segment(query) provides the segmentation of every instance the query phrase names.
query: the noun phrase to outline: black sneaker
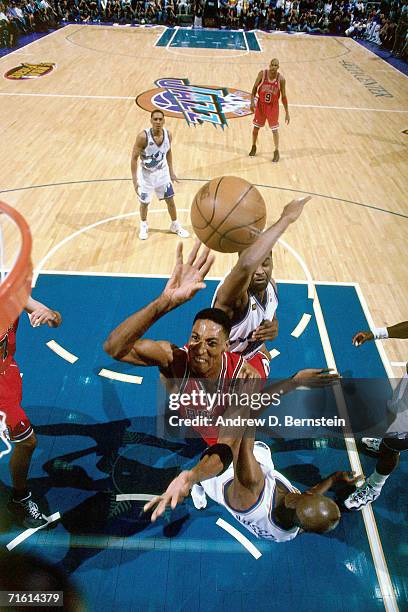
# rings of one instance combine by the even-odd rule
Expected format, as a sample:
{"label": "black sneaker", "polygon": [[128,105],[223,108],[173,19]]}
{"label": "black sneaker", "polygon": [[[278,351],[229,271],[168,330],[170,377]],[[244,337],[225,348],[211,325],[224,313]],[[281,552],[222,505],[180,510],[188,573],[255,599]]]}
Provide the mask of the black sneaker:
{"label": "black sneaker", "polygon": [[276,163],[277,162],[278,162],[280,158],[279,152],[280,151],[276,150],[275,149],[273,159],[272,161]]}
{"label": "black sneaker", "polygon": [[36,528],[41,527],[47,524],[47,520],[46,519],[39,509],[38,505],[34,502],[30,493],[27,497],[17,501],[13,499],[10,500],[7,505],[8,510],[27,528]]}
{"label": "black sneaker", "polygon": [[249,153],[249,156],[255,156],[256,154],[257,149],[255,145],[252,145],[252,147]]}

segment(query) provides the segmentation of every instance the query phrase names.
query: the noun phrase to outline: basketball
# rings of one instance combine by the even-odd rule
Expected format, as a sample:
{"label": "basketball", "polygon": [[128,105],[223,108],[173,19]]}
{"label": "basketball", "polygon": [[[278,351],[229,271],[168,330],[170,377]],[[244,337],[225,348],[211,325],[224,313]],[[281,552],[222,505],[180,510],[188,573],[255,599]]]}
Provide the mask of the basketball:
{"label": "basketball", "polygon": [[205,245],[214,250],[226,253],[239,252],[253,243],[259,234],[264,229],[266,221],[266,208],[265,203],[259,191],[251,183],[241,178],[232,176],[216,177],[205,184],[197,193],[193,201],[191,209],[191,221],[196,235]]}

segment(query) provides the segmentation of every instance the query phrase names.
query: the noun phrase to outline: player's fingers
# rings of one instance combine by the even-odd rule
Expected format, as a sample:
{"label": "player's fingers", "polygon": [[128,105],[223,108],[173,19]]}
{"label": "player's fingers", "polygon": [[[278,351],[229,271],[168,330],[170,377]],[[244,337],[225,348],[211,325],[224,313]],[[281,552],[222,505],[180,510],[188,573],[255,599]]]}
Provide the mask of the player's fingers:
{"label": "player's fingers", "polygon": [[145,513],[152,509],[161,499],[161,496],[157,496],[155,497],[144,505],[143,510]]}
{"label": "player's fingers", "polygon": [[196,240],[192,249],[190,253],[188,258],[187,263],[191,265],[193,264],[196,258],[196,257],[201,245],[201,242],[198,240]]}
{"label": "player's fingers", "polygon": [[165,512],[166,507],[167,503],[166,499],[162,499],[157,506],[153,513],[151,517],[151,521],[154,522]]}
{"label": "player's fingers", "polygon": [[176,265],[182,265],[183,263],[183,244],[180,240],[177,245],[176,252]]}
{"label": "player's fingers", "polygon": [[215,261],[215,255],[213,254],[209,254],[205,262],[201,268],[200,271],[203,277],[205,277],[208,273]]}
{"label": "player's fingers", "polygon": [[198,269],[201,269],[202,266],[204,266],[210,254],[210,249],[206,246],[204,246],[195,264]]}

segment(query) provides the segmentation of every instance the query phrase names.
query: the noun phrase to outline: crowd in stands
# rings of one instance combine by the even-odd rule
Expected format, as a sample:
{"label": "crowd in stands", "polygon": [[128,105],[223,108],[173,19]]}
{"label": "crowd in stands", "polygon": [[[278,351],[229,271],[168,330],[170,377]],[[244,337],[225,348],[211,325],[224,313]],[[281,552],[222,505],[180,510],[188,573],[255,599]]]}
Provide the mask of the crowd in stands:
{"label": "crowd in stands", "polygon": [[[218,4],[217,17],[211,21],[212,26],[229,28],[275,30],[343,35],[366,39],[391,51],[394,55],[407,59],[408,0],[382,0],[378,3],[358,0],[217,0]],[[15,46],[19,34],[52,29],[65,22],[88,23],[145,24],[162,24],[171,25],[191,23],[196,28],[205,25],[206,0],[15,0],[0,0],[0,46]]]}

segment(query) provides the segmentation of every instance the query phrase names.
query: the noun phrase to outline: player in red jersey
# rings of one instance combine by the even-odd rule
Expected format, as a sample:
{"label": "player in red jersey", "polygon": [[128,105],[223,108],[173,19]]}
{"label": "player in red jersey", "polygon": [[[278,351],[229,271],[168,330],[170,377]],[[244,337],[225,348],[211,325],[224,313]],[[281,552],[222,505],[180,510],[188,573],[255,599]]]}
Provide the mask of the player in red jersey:
{"label": "player in red jersey", "polygon": [[[260,128],[264,127],[266,120],[273,134],[275,150],[273,158],[273,162],[279,162],[279,99],[282,94],[282,100],[285,110],[285,121],[289,125],[290,119],[286,94],[286,82],[283,76],[278,72],[279,66],[279,60],[275,58],[270,61],[269,69],[263,70],[259,72],[251,93],[251,111],[255,111],[253,122],[252,143],[252,147],[249,156],[255,156],[257,149],[256,145],[259,131]],[[257,97],[256,107],[255,105],[255,97]]]}
{"label": "player in red jersey", "polygon": [[[14,443],[14,445],[9,464],[13,488],[12,497],[8,504],[8,509],[19,518],[25,527],[30,528],[42,526],[46,521],[32,497],[31,492],[28,487],[27,478],[32,456],[37,444],[36,438],[31,423],[21,406],[22,392],[22,384],[20,372],[14,357],[16,349],[16,335],[18,324],[17,319],[0,338],[0,410],[5,416],[5,431],[1,432],[8,442]],[[25,308],[33,328],[47,323],[50,327],[56,327],[60,325],[62,319],[60,314],[30,297]]]}
{"label": "player in red jersey", "polygon": [[[200,243],[197,241],[185,264],[183,260],[183,251],[181,242],[177,247],[177,259],[175,269],[165,288],[159,297],[144,308],[132,315],[111,332],[104,344],[105,351],[118,360],[142,366],[157,366],[161,374],[168,382],[173,381],[173,390],[191,395],[191,391],[203,391],[195,404],[191,403],[186,406],[180,406],[176,416],[192,418],[201,416],[216,417],[225,409],[217,403],[207,403],[207,393],[212,396],[218,392],[230,391],[237,378],[260,378],[256,370],[247,364],[241,355],[228,352],[228,342],[231,325],[229,317],[221,310],[214,308],[205,309],[196,314],[188,343],[182,349],[167,341],[155,341],[142,338],[146,331],[161,317],[175,308],[188,301],[201,289],[205,287],[204,280],[215,258],[207,247],[200,253]],[[209,445],[217,441],[217,430],[210,425],[205,423],[194,427]]]}

